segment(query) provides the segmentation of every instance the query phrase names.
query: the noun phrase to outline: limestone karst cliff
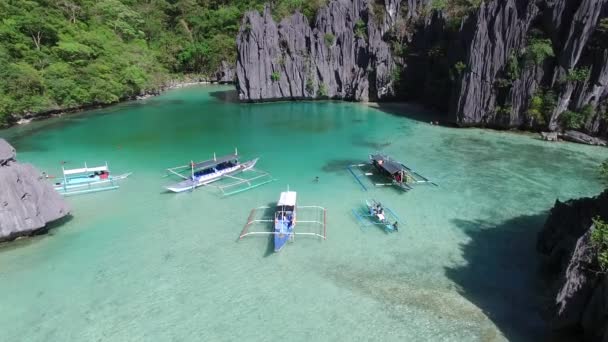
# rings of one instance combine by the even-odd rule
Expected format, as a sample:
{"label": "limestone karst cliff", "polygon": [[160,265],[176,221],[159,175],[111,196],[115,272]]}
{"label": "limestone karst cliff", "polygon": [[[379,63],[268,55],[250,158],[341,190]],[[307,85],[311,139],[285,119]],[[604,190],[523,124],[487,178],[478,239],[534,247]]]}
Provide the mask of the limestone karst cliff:
{"label": "limestone karst cliff", "polygon": [[0,241],[11,240],[24,235],[29,235],[45,228],[48,223],[59,219],[69,214],[70,208],[61,196],[55,191],[50,183],[31,165],[17,162],[15,149],[4,140],[0,138]]}
{"label": "limestone karst cliff", "polygon": [[597,253],[590,240],[591,231],[595,228],[592,221],[594,217],[599,216],[605,220],[608,218],[608,190],[594,198],[586,198],[564,202],[557,201],[552,209],[543,229],[539,235],[537,243],[537,250],[545,256],[545,264],[548,271],[550,285],[550,296],[555,299],[551,302],[552,327],[558,331],[581,333],[587,341],[608,341],[608,277],[605,273],[601,273],[597,260]]}
{"label": "limestone karst cliff", "polygon": [[377,100],[404,100],[421,102],[445,113],[445,120],[456,124],[508,128],[514,127],[556,130],[571,128],[598,135],[606,135],[608,128],[608,0],[489,0],[485,1],[449,0],[442,1],[420,0],[332,0],[318,11],[313,23],[298,12],[278,22],[273,19],[270,6],[261,14],[255,11],[245,14],[237,40],[237,86],[241,101],[330,98],[360,101]]}

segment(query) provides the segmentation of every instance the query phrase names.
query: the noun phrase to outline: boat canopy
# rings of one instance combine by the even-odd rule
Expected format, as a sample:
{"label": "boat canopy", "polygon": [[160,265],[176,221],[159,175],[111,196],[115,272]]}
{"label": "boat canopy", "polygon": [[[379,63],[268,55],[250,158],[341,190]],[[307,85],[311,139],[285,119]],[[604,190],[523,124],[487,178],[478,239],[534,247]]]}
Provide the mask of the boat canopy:
{"label": "boat canopy", "polygon": [[277,204],[277,206],[290,206],[295,207],[296,203],[296,195],[297,193],[293,191],[287,191],[285,192],[281,192],[280,198]]}
{"label": "boat canopy", "polygon": [[379,166],[389,173],[391,174],[395,174],[403,170],[404,169],[402,165],[394,161],[390,160],[390,158],[384,155],[380,154],[375,154],[377,155],[371,155],[371,157],[377,164]]}
{"label": "boat canopy", "polygon": [[235,154],[231,154],[209,160],[196,163],[192,165],[194,169],[203,169],[215,166],[216,165],[229,161],[238,159],[238,156]]}
{"label": "boat canopy", "polygon": [[104,171],[109,172],[108,165],[103,165],[105,166],[91,167],[87,167],[75,169],[64,169],[63,171],[64,175],[72,175],[77,174],[88,173]]}

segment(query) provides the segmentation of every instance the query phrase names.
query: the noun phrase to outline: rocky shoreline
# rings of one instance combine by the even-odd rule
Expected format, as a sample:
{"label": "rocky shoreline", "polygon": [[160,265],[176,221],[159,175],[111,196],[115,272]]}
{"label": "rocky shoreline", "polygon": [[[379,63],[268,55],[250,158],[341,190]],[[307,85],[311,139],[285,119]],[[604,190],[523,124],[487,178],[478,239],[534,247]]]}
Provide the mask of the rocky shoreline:
{"label": "rocky shoreline", "polygon": [[70,209],[65,201],[41,173],[30,164],[21,164],[16,159],[16,150],[4,140],[0,138],[0,242],[13,240],[22,236],[32,235],[44,230],[48,224],[69,215]]}
{"label": "rocky shoreline", "polygon": [[562,202],[557,200],[537,240],[537,250],[543,255],[544,273],[546,277],[548,295],[551,299],[548,305],[551,326],[555,332],[579,335],[586,341],[608,341],[608,275],[598,271],[597,251],[591,246],[590,235],[594,228],[592,219],[597,216],[608,221],[608,189],[601,194],[592,198],[584,198]]}
{"label": "rocky shoreline", "polygon": [[108,107],[120,103],[129,101],[142,100],[157,96],[169,90],[204,84],[229,84],[233,82],[230,78],[234,76],[232,69],[226,64],[222,71],[218,71],[217,78],[211,80],[207,78],[176,80],[170,81],[157,89],[149,90],[137,95],[125,97],[116,102],[107,104],[87,104],[70,108],[64,108],[52,109],[34,113],[29,113],[21,116],[11,115],[14,119],[10,120],[9,124],[0,128],[7,128],[16,125],[20,125],[27,124],[33,121],[43,120],[54,117],[59,117],[67,114],[76,113],[88,110]]}

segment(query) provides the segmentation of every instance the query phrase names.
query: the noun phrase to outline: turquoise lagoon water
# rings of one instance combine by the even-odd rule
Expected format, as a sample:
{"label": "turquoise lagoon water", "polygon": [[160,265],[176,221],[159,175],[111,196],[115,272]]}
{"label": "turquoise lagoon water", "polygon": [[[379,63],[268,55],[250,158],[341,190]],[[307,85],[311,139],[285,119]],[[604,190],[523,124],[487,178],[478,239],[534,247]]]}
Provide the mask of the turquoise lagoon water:
{"label": "turquoise lagoon water", "polygon": [[[223,98],[231,88],[208,86],[171,91],[159,97],[0,131],[19,151],[18,158],[53,174],[59,174],[61,160],[74,167],[85,161],[92,164],[108,161],[115,172],[135,172],[119,190],[68,198],[74,217],[44,236],[4,245],[0,250],[0,326],[3,341],[173,341],[296,340],[473,341],[536,340],[546,333],[539,309],[538,259],[534,251],[535,237],[554,201],[599,193],[601,186],[596,177],[596,165],[608,156],[605,149],[562,143],[545,143],[530,135],[439,127],[358,104],[338,102],[250,104],[230,103]],[[260,156],[259,168],[270,171],[279,181],[229,198],[220,198],[213,189],[200,189],[192,193],[167,194],[161,188],[170,181],[162,176],[165,168],[232,151],[236,145],[243,156]],[[322,205],[328,209],[328,240],[300,238],[275,255],[267,238],[237,239],[251,208],[272,203],[287,186],[298,192],[299,203]],[[420,186],[405,194],[390,188],[376,188],[364,193],[345,168],[350,163],[364,161],[373,150],[386,151],[435,181],[439,186]],[[350,212],[366,198],[376,198],[392,208],[406,222],[395,235],[376,228],[360,228]]]}

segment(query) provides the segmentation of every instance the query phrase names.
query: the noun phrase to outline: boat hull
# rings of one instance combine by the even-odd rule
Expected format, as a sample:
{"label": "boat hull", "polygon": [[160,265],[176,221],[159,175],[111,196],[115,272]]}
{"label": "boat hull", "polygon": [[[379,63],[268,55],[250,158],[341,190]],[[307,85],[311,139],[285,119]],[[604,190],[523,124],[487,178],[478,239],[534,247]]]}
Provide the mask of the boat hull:
{"label": "boat hull", "polygon": [[252,169],[258,161],[258,158],[251,160],[233,167],[215,172],[201,177],[195,180],[189,179],[180,182],[166,187],[166,189],[172,192],[179,193],[193,190],[195,188],[209,184],[219,180],[226,176],[234,175],[235,174]]}
{"label": "boat hull", "polygon": [[274,252],[279,252],[292,237],[293,233],[294,225],[289,225],[289,222],[286,220],[279,220],[275,222],[274,245]]}
{"label": "boat hull", "polygon": [[63,182],[57,183],[54,185],[54,189],[64,196],[94,192],[113,190],[119,188],[117,184],[118,181],[128,178],[133,173],[127,173],[116,176],[111,176],[106,179],[101,179],[98,177],[75,177]]}

